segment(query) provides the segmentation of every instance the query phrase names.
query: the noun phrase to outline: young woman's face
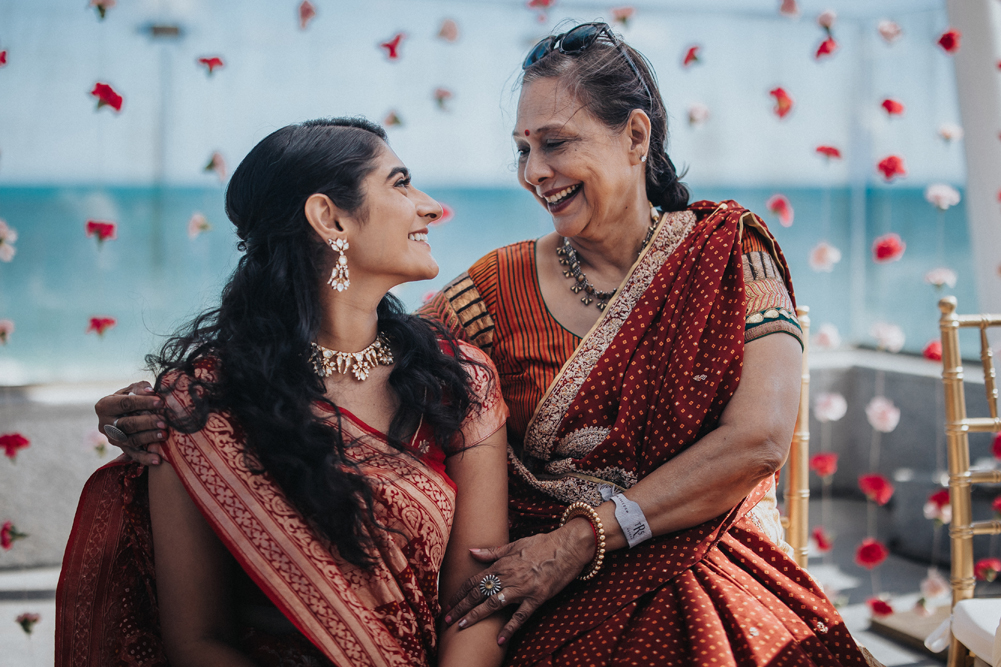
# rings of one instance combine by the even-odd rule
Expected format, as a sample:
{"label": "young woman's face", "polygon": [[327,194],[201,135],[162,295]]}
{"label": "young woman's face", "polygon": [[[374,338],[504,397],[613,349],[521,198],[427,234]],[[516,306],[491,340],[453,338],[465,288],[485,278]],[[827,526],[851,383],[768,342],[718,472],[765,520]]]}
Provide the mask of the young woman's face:
{"label": "young woman's face", "polygon": [[630,203],[635,201],[636,189],[642,182],[642,171],[637,172],[630,152],[631,142],[627,132],[611,129],[589,113],[573,95],[556,78],[540,78],[525,84],[521,92],[514,138],[518,152],[518,179],[552,215],[556,231],[563,236],[571,237],[607,224],[615,224]]}

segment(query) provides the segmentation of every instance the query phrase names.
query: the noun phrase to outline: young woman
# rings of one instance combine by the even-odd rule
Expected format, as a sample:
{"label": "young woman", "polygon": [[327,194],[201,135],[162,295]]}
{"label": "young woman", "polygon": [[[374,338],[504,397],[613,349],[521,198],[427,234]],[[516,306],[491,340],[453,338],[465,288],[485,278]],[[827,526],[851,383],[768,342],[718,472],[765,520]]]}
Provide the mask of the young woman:
{"label": "young woman", "polygon": [[442,213],[439,204],[411,185],[409,172],[389,147],[382,129],[364,120],[340,119],[288,126],[263,139],[235,170],[225,200],[244,252],[217,309],[200,315],[150,360],[159,371],[157,389],[170,433],[161,450],[166,464],[147,469],[122,459],[97,472],[84,491],[65,559],[58,594],[57,665],[157,664],[222,666],[253,665],[498,665],[503,653],[494,640],[500,621],[473,634],[450,629],[438,635],[439,595],[456,594],[460,583],[484,568],[470,556],[469,547],[506,544],[505,406],[490,358],[469,344],[455,342],[447,332],[405,312],[388,291],[397,284],[434,277],[438,270],[427,242],[428,223]]}

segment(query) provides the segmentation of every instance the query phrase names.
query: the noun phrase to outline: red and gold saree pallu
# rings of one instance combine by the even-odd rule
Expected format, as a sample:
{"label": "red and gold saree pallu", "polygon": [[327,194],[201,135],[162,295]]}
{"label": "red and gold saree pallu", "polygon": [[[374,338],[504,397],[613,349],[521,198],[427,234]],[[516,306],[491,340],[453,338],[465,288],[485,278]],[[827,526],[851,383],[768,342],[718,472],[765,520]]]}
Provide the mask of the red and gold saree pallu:
{"label": "red and gold saree pallu", "polygon": [[[205,428],[193,434],[172,433],[163,451],[198,508],[246,574],[299,632],[272,637],[245,627],[243,648],[262,667],[301,663],[285,661],[308,657],[310,665],[370,666],[434,665],[437,651],[438,575],[446,548],[455,508],[455,486],[445,473],[444,453],[426,426],[416,435],[413,452],[399,453],[381,435],[343,410],[340,426],[346,441],[355,441],[348,451],[368,478],[374,493],[376,518],[390,530],[377,534],[377,565],[367,571],[344,562],[326,541],[319,539],[268,476],[250,472],[241,433],[225,415],[211,414]],[[159,629],[145,470],[122,458],[98,471],[85,486],[65,556],[57,596],[56,666],[166,665]],[[467,447],[480,442],[505,424],[507,411],[486,355],[463,343],[464,354],[488,366],[470,371],[481,408],[465,422],[462,433]],[[185,379],[180,380],[170,399],[187,400]]]}
{"label": "red and gold saree pallu", "polygon": [[[566,504],[582,499],[597,507],[608,492],[627,489],[715,428],[740,379],[745,333],[744,271],[740,238],[744,227],[753,227],[771,242],[771,236],[757,218],[733,202],[699,202],[688,210],[665,215],[655,236],[598,321],[553,382],[530,422],[521,452],[510,451],[510,499],[512,539],[555,529]],[[591,582],[575,582],[538,611],[513,640],[507,657],[510,665],[759,665],[770,664],[866,665],[835,609],[811,580],[745,517],[771,483],[767,479],[738,507],[709,522],[606,555],[604,568]],[[782,253],[771,243],[789,293],[792,289]]]}

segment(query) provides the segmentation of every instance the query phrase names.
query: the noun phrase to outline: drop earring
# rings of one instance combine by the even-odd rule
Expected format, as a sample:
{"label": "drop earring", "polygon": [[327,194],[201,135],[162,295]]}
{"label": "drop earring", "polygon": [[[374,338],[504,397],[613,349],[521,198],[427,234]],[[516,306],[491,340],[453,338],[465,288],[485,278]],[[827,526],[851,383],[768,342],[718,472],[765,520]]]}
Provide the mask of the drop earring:
{"label": "drop earring", "polygon": [[347,263],[346,252],[349,248],[349,243],[344,239],[336,239],[331,238],[326,241],[334,251],[340,254],[335,264],[330,277],[327,283],[334,289],[339,292],[346,290],[350,286],[349,275],[349,271]]}

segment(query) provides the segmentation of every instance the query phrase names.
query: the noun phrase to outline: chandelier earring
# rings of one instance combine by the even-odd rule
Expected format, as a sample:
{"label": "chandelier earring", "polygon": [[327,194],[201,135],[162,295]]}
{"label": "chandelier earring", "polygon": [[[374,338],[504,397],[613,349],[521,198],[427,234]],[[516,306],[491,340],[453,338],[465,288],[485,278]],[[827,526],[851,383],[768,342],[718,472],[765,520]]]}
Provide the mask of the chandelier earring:
{"label": "chandelier earring", "polygon": [[336,261],[330,277],[327,283],[336,291],[341,292],[347,289],[350,285],[348,264],[347,263],[346,252],[349,248],[348,240],[331,238],[326,241],[334,251],[339,253],[339,257]]}

